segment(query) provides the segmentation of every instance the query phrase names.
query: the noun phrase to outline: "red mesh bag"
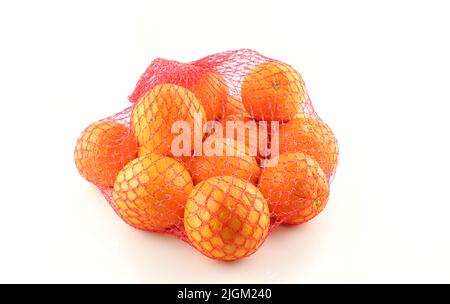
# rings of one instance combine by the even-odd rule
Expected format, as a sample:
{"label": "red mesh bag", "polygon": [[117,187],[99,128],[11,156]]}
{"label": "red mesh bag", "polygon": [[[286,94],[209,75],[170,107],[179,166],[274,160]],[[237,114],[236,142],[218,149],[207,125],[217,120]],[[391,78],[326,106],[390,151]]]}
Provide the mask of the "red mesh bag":
{"label": "red mesh bag", "polygon": [[159,58],[154,60],[141,77],[129,99],[132,105],[123,111],[93,124],[83,131],[76,145],[75,161],[80,174],[99,188],[119,216],[129,225],[142,230],[172,234],[192,245],[206,256],[219,260],[230,261],[251,255],[260,247],[271,230],[280,224],[299,224],[309,221],[322,211],[327,203],[330,183],[335,172],[338,160],[338,146],[332,130],[315,112],[300,74],[292,67],[280,61],[268,58],[252,50],[244,49],[215,54],[187,64]]}

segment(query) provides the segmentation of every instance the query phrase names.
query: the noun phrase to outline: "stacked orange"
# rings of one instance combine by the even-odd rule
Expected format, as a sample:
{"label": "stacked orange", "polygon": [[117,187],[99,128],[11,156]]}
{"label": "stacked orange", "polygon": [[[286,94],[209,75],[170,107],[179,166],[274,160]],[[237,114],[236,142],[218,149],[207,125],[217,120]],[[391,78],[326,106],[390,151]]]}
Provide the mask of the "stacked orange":
{"label": "stacked orange", "polygon": [[[172,233],[187,241],[206,256],[223,261],[232,261],[251,255],[260,247],[273,227],[278,224],[299,224],[309,221],[323,210],[328,200],[330,178],[334,175],[338,156],[337,142],[330,128],[315,115],[303,110],[309,101],[303,79],[291,66],[277,61],[268,60],[252,67],[240,81],[240,88],[231,94],[224,76],[217,70],[199,74],[197,79],[156,84],[136,102],[126,120],[111,119],[96,122],[82,132],[75,149],[75,163],[81,175],[109,194],[113,208],[126,223],[140,230]],[[233,122],[232,132],[226,132]]]}

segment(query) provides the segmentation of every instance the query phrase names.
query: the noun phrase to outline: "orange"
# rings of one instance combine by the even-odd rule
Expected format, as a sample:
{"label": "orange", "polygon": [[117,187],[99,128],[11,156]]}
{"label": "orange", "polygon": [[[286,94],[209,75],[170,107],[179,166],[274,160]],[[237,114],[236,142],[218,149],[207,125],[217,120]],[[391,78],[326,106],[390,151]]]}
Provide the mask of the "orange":
{"label": "orange", "polygon": [[77,142],[74,155],[77,169],[84,178],[89,181],[100,187],[112,187],[118,173],[126,164],[137,156],[137,142],[135,136],[129,128],[117,122],[111,121],[99,121],[88,126],[81,134]]}
{"label": "orange", "polygon": [[319,164],[328,177],[335,173],[338,157],[338,146],[337,141],[330,127],[318,118],[308,117],[296,117],[296,118],[283,125],[280,126],[278,136],[280,154],[287,152],[303,152],[313,157]]}
{"label": "orange", "polygon": [[138,229],[152,231],[162,231],[175,225],[182,223],[184,207],[189,194],[193,188],[193,184],[190,176],[188,172],[181,163],[172,158],[150,153],[140,157],[130,162],[118,175],[114,185],[114,189],[112,195],[114,208],[122,219],[132,226]]}
{"label": "orange", "polygon": [[306,99],[306,91],[304,83],[299,73],[290,66],[280,62],[270,61],[255,66],[245,77],[242,84],[242,101],[246,110],[257,120],[278,121],[288,121],[294,117],[301,109],[303,103]]}
{"label": "orange", "polygon": [[208,257],[225,261],[231,261],[248,256],[256,251],[261,245],[268,234],[270,222],[269,209],[266,200],[260,192],[254,185],[235,177],[227,176],[218,176],[206,180],[197,185],[190,194],[186,204],[184,216],[184,226],[187,237],[195,248]]}
{"label": "orange", "polygon": [[199,101],[203,106],[206,112],[206,117],[208,121],[222,118],[225,106],[227,102],[229,94],[228,88],[227,84],[225,80],[219,73],[215,72],[211,72],[207,73],[201,74],[201,76],[195,79],[192,84],[186,87],[191,90]]}
{"label": "orange", "polygon": [[261,174],[258,187],[268,202],[271,213],[277,220],[289,224],[300,224],[310,220],[322,211],[326,204],[329,193],[329,188],[326,176],[316,161],[309,156],[299,152],[283,154],[276,158],[272,159],[273,165],[264,168]]}
{"label": "orange", "polygon": [[[250,152],[252,156],[256,156],[258,160],[267,156],[268,151],[270,143],[270,133],[271,129],[270,122],[267,122],[266,133],[263,133],[264,131],[259,124],[260,123],[255,121],[247,114],[235,114],[231,115],[225,116],[222,122],[224,134],[224,137],[231,138],[243,143],[248,147]],[[265,140],[261,141],[262,147],[259,147],[260,143],[260,132],[261,136],[265,136]],[[233,133],[227,132],[227,123],[230,129]],[[268,149],[265,152],[261,149]],[[233,123],[233,126],[228,124]]]}
{"label": "orange", "polygon": [[228,99],[228,101],[225,105],[225,111],[224,116],[233,115],[237,114],[238,115],[249,115],[245,109],[241,99],[239,97],[230,95]]}
{"label": "orange", "polygon": [[[249,155],[248,148],[243,144],[232,139],[215,136],[211,136],[205,139],[204,146],[209,146],[213,149],[218,152],[217,154],[212,151],[208,154],[204,152],[211,150],[209,148],[203,149],[203,155],[193,158],[190,163],[190,167],[193,180],[195,184],[214,176],[227,175],[236,176],[256,184],[261,170],[258,165],[255,158]],[[222,155],[216,155],[220,153]]]}
{"label": "orange", "polygon": [[[131,116],[131,124],[137,136],[140,146],[145,146],[147,151],[170,156],[172,142],[179,135],[171,131],[174,122],[183,121],[190,127],[191,149],[194,150],[194,131],[196,127],[202,132],[203,125],[206,121],[206,116],[205,111],[202,106],[192,92],[182,87],[172,84],[163,84],[154,87],[136,103]],[[194,121],[195,114],[201,115],[202,120]]]}

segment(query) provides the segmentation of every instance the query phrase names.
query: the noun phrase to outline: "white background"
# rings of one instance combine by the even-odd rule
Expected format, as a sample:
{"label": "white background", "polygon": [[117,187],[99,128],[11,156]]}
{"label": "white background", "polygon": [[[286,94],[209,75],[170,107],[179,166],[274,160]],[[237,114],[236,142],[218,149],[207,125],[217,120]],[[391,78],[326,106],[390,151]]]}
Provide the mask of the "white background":
{"label": "white background", "polygon": [[[449,116],[450,90],[450,9],[445,1],[227,1],[0,1],[0,103],[1,107],[0,236],[0,282],[145,282],[149,283],[240,282],[294,283],[333,282],[450,282]],[[236,263],[221,263],[207,259],[186,244],[174,238],[135,230],[122,223],[96,189],[78,176],[73,159],[73,149],[79,133],[90,123],[124,108],[138,78],[152,59],[159,56],[182,61],[194,60],[209,54],[243,47],[255,49],[263,54],[289,63],[302,73],[317,111],[335,131],[340,144],[341,156],[328,207],[317,219],[299,227],[277,229],[255,255]]]}

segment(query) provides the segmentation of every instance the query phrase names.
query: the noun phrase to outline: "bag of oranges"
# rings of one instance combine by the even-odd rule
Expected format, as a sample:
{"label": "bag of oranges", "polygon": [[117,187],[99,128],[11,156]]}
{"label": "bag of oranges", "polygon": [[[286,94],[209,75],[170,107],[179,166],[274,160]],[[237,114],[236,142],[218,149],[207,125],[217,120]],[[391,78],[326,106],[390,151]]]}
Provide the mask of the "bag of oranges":
{"label": "bag of oranges", "polygon": [[338,159],[337,141],[330,127],[322,121],[314,110],[301,75],[292,67],[280,61],[268,58],[252,50],[242,49],[212,55],[190,63],[183,63],[162,59],[155,59],[141,77],[129,99],[132,105],[120,113],[91,124],[81,134],[75,147],[75,163],[81,175],[100,189],[118,215],[127,223],[137,229],[172,234],[189,243],[205,255],[218,260],[231,261],[251,255],[259,248],[272,229],[280,224],[302,224],[312,219],[324,209],[328,199],[330,182],[335,172]]}

